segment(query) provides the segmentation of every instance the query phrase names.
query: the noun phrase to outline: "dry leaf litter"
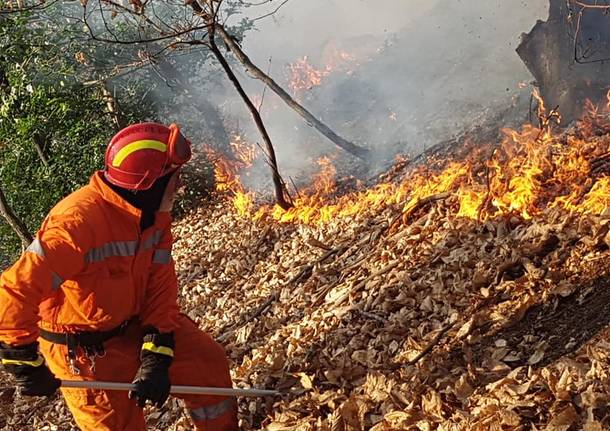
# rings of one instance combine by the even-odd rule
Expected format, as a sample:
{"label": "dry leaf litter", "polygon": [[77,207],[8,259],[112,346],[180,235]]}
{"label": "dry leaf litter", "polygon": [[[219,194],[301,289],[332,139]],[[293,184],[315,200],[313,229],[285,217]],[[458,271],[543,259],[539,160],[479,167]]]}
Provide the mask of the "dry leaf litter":
{"label": "dry leaf litter", "polygon": [[[543,128],[527,127],[520,132],[504,131],[499,141],[483,145],[465,139],[458,148],[417,165],[401,163],[379,180],[391,185],[408,184],[389,198],[371,201],[347,215],[336,213],[338,206],[364,199],[364,190],[333,198],[308,215],[310,221],[276,221],[273,208],[237,212],[229,195],[219,195],[176,223],[174,254],[182,288],[180,300],[184,310],[225,346],[232,363],[232,376],[237,387],[278,389],[285,395],[277,399],[239,399],[241,429],[277,431],[336,430],[609,430],[610,341],[608,337],[610,282],[606,275],[610,257],[610,192],[604,159],[610,148],[608,117],[594,112],[595,117],[556,137]],[[61,398],[25,400],[6,387],[0,392],[1,424],[7,430],[71,430],[75,425]],[[192,428],[179,402],[172,399],[161,411],[149,410],[149,430],[186,430]],[[517,171],[529,178],[532,195],[507,207],[503,198],[508,192],[528,193],[513,181]],[[458,176],[443,180],[456,165],[465,167]],[[319,215],[325,210],[332,215],[328,220]],[[466,203],[475,202],[469,213]]]}

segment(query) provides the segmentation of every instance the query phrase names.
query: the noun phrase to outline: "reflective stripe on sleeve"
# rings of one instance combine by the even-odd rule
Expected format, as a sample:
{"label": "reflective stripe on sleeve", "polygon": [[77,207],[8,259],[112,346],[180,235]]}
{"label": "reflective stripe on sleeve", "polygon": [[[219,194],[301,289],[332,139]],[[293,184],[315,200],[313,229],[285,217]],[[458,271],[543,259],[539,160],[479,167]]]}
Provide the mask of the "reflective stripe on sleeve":
{"label": "reflective stripe on sleeve", "polygon": [[174,353],[173,349],[170,348],[165,346],[156,346],[154,343],[150,342],[145,342],[142,346],[142,350],[145,350],[150,351],[154,353],[161,354],[167,356],[174,357]]}
{"label": "reflective stripe on sleeve", "polygon": [[44,250],[38,238],[37,238],[33,240],[31,244],[27,247],[26,252],[30,252],[44,258],[45,256]]}
{"label": "reflective stripe on sleeve", "polygon": [[134,256],[137,249],[137,241],[118,241],[107,243],[100,247],[89,250],[86,254],[85,261],[89,263],[93,263],[102,261],[110,257],[118,256],[123,257]]}
{"label": "reflective stripe on sleeve", "polygon": [[23,360],[3,359],[1,361],[3,365],[11,365],[22,366],[24,365],[28,366],[37,367],[41,366],[44,362],[44,361],[43,357],[39,355],[37,359],[32,361]]}
{"label": "reflective stripe on sleeve", "polygon": [[159,244],[163,236],[163,231],[161,230],[156,230],[153,234],[142,243],[142,249],[145,250],[152,248]]}
{"label": "reflective stripe on sleeve", "polygon": [[[115,241],[113,242],[109,242],[99,247],[89,250],[86,254],[85,261],[89,263],[95,263],[103,261],[108,258],[113,257],[126,257],[135,256],[138,249],[138,241]],[[159,244],[163,236],[163,231],[157,229],[153,234],[142,242],[140,248],[143,250],[147,250],[152,248]]]}
{"label": "reflective stripe on sleeve", "polygon": [[154,253],[152,262],[156,264],[169,264],[171,261],[171,251],[169,250],[159,249],[154,251]]}
{"label": "reflective stripe on sleeve", "polygon": [[212,405],[200,407],[195,409],[189,409],[189,414],[194,421],[213,420],[234,409],[235,401],[233,398],[229,398],[219,403]]}
{"label": "reflective stripe on sleeve", "polygon": [[[27,247],[26,251],[35,254],[41,258],[45,258],[45,253],[40,240],[37,238],[32,241],[32,243]],[[51,273],[52,277],[52,289],[57,290],[63,284],[64,280],[56,273],[52,271]]]}

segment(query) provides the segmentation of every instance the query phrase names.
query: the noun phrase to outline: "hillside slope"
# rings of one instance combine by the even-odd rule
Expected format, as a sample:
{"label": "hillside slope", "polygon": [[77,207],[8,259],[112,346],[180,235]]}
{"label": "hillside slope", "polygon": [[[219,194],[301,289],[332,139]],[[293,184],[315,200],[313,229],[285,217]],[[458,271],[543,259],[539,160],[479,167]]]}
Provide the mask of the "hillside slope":
{"label": "hillside slope", "polygon": [[437,159],[404,171],[390,183],[314,203],[304,198],[291,216],[276,214],[272,209],[250,210],[239,216],[229,203],[218,203],[190,215],[176,227],[176,257],[180,268],[185,309],[225,345],[233,364],[233,376],[238,386],[274,388],[286,391],[282,400],[241,400],[244,429],[290,430],[519,429],[601,429],[610,426],[607,416],[610,345],[604,332],[610,318],[605,311],[610,300],[608,271],[610,236],[610,190],[605,163],[610,144],[607,116],[592,110],[590,118],[558,137],[546,129],[526,127],[520,131],[504,131],[500,143],[466,145],[449,160]]}
{"label": "hillside slope", "polygon": [[[297,209],[288,214],[252,203],[236,208],[230,195],[219,195],[175,224],[175,256],[182,288],[181,300],[184,311],[226,346],[236,386],[281,389],[285,394],[280,400],[240,399],[240,416],[244,430],[463,430],[578,429],[599,430],[608,428],[610,344],[606,327],[608,323],[610,242],[610,185],[606,163],[610,145],[610,123],[608,115],[592,110],[590,118],[561,135],[552,134],[548,123],[541,129],[528,126],[519,131],[504,131],[497,141],[480,144],[468,139],[463,146],[416,165],[400,163],[372,188],[330,195],[301,196],[297,201]],[[34,406],[5,389],[0,395],[6,429],[71,430],[71,420],[60,399],[38,400]],[[151,429],[176,430],[191,429],[177,401],[148,416]]]}

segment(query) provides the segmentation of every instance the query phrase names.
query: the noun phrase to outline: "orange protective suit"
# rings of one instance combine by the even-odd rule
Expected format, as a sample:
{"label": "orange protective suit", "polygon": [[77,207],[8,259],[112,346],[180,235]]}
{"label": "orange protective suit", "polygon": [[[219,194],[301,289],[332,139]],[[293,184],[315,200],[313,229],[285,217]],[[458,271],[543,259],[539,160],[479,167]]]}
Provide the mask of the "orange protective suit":
{"label": "orange protective suit", "polygon": [[[130,205],[103,182],[100,171],[92,176],[90,184],[73,193],[55,206],[44,221],[34,241],[20,259],[0,277],[0,341],[12,345],[23,345],[35,341],[39,334],[38,327],[54,332],[108,331],[135,317],[138,321],[130,325],[127,332],[105,343],[105,356],[90,360],[80,348],[76,362],[79,374],[75,375],[66,360],[67,347],[40,340],[40,348],[52,372],[60,379],[98,380],[131,382],[139,366],[139,357],[144,327],[153,326],[161,332],[175,332],[175,356],[170,371],[171,384],[222,387],[231,387],[228,362],[222,347],[179,311],[177,303],[177,280],[171,255],[171,218],[169,213],[157,213],[153,227],[140,231],[140,210]],[[145,430],[142,411],[133,400],[129,400],[126,392],[61,389],[79,427],[84,430]],[[198,430],[237,430],[236,405],[233,398],[205,396],[185,396],[185,403]]]}

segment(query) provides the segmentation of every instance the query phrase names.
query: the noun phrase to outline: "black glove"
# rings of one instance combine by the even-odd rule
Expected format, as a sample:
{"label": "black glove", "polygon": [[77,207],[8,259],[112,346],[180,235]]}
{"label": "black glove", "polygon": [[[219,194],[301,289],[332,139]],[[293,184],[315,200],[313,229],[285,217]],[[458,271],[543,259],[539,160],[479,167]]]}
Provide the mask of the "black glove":
{"label": "black glove", "polygon": [[38,343],[36,342],[23,346],[10,346],[0,342],[0,357],[5,370],[14,375],[21,394],[31,396],[49,396],[55,393],[57,389],[61,386],[61,381],[53,375],[44,362],[43,358],[38,352]]}
{"label": "black glove", "polygon": [[129,392],[129,399],[136,398],[139,406],[144,407],[148,399],[154,406],[161,407],[169,397],[171,384],[169,377],[169,368],[173,360],[174,338],[172,333],[149,333],[144,338],[141,353],[141,365],[133,382],[135,389]]}

